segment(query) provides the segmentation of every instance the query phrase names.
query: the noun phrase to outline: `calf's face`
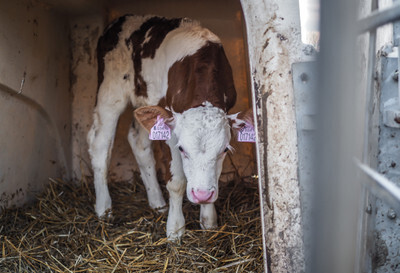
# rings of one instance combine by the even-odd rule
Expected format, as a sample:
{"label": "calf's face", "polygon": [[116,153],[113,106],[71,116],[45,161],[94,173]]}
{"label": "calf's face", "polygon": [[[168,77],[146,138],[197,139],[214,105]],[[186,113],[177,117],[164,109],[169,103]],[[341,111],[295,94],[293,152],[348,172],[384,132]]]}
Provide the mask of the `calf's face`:
{"label": "calf's face", "polygon": [[230,127],[228,119],[224,111],[219,108],[208,105],[206,106],[189,109],[181,114],[174,114],[174,127],[173,131],[178,141],[176,148],[180,151],[184,173],[187,180],[187,186],[186,190],[188,199],[194,203],[213,203],[218,198],[218,182],[222,169],[223,161],[230,148],[229,144],[231,137]]}
{"label": "calf's face", "polygon": [[[151,106],[139,108],[135,111],[135,115],[139,122],[149,131],[159,118],[162,117],[171,129],[173,137],[176,138],[176,146],[170,148],[179,150],[182,162],[183,169],[187,182],[186,192],[189,200],[194,203],[201,204],[214,203],[218,197],[218,181],[221,174],[224,159],[228,151],[231,150],[230,142],[231,136],[231,127],[237,129],[245,124],[245,120],[237,118],[237,115],[227,115],[222,109],[215,107],[206,102],[203,106],[192,108],[181,113],[172,113],[158,106]],[[249,114],[251,120],[252,112]]]}

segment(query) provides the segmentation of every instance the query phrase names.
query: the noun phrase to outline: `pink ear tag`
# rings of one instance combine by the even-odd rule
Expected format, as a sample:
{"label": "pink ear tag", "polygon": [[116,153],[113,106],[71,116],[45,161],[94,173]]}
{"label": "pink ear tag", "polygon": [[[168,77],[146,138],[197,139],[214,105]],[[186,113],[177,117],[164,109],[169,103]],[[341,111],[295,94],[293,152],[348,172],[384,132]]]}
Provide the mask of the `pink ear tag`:
{"label": "pink ear tag", "polygon": [[238,136],[237,138],[238,142],[248,142],[255,143],[256,141],[256,137],[254,128],[255,127],[250,124],[246,122],[244,126],[238,131]]}
{"label": "pink ear tag", "polygon": [[157,116],[157,120],[155,125],[151,128],[149,138],[151,140],[169,140],[171,137],[171,131],[168,125],[166,124],[165,123],[163,118],[159,116]]}

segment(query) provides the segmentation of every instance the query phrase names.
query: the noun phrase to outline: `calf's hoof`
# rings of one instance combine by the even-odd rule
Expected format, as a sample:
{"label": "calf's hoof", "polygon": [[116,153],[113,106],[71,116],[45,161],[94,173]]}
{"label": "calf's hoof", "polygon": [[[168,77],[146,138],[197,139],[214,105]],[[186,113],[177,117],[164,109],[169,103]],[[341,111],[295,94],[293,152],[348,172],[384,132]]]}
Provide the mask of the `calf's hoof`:
{"label": "calf's hoof", "polygon": [[163,213],[167,211],[168,210],[168,206],[167,206],[165,201],[163,199],[162,202],[156,202],[158,203],[152,202],[150,202],[149,205],[152,209],[160,213]]}
{"label": "calf's hoof", "polygon": [[159,213],[163,213],[167,212],[168,208],[166,205],[163,207],[152,208],[157,212]]}
{"label": "calf's hoof", "polygon": [[177,242],[179,243],[185,231],[185,222],[183,217],[181,218],[176,219],[176,221],[172,221],[170,216],[167,221],[167,236],[169,241]]}
{"label": "calf's hoof", "polygon": [[206,222],[201,221],[200,224],[201,228],[204,230],[212,230],[217,228],[218,227],[217,223],[214,223],[210,222],[212,223],[205,221]]}
{"label": "calf's hoof", "polygon": [[95,209],[96,213],[99,218],[108,218],[112,216],[111,202],[111,198],[109,198],[102,202],[99,201],[98,203],[96,200]]}
{"label": "calf's hoof", "polygon": [[97,213],[97,215],[99,219],[107,222],[113,220],[113,218],[112,209],[110,208],[111,209],[107,209],[102,215],[98,215]]}
{"label": "calf's hoof", "polygon": [[167,235],[168,241],[180,244],[181,240],[182,237],[185,231],[185,229],[183,226],[182,228],[174,232],[168,232],[167,230]]}

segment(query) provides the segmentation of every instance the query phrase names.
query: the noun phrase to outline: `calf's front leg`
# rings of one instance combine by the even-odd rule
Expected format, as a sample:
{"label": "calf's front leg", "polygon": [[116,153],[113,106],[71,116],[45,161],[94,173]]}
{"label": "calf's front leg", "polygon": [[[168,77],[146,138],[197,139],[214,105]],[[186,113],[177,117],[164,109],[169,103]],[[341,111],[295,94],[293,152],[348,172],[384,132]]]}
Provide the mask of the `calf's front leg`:
{"label": "calf's front leg", "polygon": [[184,174],[183,169],[181,157],[180,153],[176,146],[177,142],[176,138],[173,134],[170,140],[167,141],[168,146],[169,144],[172,159],[170,165],[170,169],[172,177],[170,181],[167,184],[167,189],[169,193],[169,212],[167,222],[167,236],[169,240],[174,241],[179,241],[184,233],[185,229],[185,221],[182,209],[183,198],[185,193],[186,187],[186,178]]}
{"label": "calf's front leg", "polygon": [[215,206],[212,202],[211,204],[202,204],[200,207],[200,224],[202,229],[215,229],[217,226],[217,215],[216,211]]}
{"label": "calf's front leg", "polygon": [[186,186],[186,182],[184,179],[180,179],[172,178],[172,180],[168,182],[167,187],[170,196],[169,201],[169,212],[167,222],[167,236],[169,240],[174,241],[179,241],[183,235],[185,230],[185,221],[182,209],[182,204]]}
{"label": "calf's front leg", "polygon": [[135,121],[134,120],[130,129],[128,136],[128,140],[130,144],[139,167],[143,183],[144,183],[147,193],[148,200],[150,207],[163,213],[166,209],[166,203],[163,197],[159,184],[157,180],[153,150],[149,138],[147,131],[139,125],[135,125]]}

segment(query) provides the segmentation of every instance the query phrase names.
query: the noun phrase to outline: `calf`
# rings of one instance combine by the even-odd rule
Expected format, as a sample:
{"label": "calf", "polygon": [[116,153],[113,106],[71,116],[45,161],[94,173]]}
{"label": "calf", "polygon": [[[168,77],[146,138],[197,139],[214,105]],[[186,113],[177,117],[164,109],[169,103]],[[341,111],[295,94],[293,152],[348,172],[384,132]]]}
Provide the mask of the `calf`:
{"label": "calf", "polygon": [[107,185],[108,166],[118,118],[130,101],[135,109],[135,118],[129,132],[128,139],[138,164],[147,193],[149,204],[152,208],[161,210],[166,207],[156,176],[155,163],[148,131],[158,122],[168,126],[171,131],[166,133],[171,154],[170,177],[167,186],[170,198],[167,225],[167,236],[172,240],[178,239],[183,235],[185,222],[182,210],[182,202],[185,190],[190,201],[201,205],[200,220],[202,228],[207,229],[217,227],[217,218],[214,203],[218,196],[218,181],[226,153],[230,150],[231,127],[239,128],[247,121],[252,121],[252,112],[242,115],[227,115],[227,111],[234,105],[236,97],[231,68],[218,37],[195,21],[187,19],[168,19],[159,17],[126,15],[116,20],[108,26],[99,40],[97,49],[98,65],[98,93],[93,118],[93,124],[88,134],[89,151],[94,174],[96,197],[95,210],[99,217],[106,215],[111,212],[111,200]]}

